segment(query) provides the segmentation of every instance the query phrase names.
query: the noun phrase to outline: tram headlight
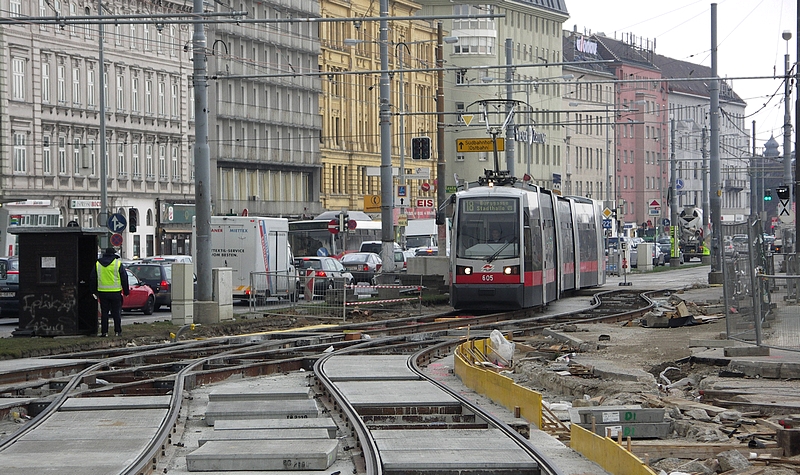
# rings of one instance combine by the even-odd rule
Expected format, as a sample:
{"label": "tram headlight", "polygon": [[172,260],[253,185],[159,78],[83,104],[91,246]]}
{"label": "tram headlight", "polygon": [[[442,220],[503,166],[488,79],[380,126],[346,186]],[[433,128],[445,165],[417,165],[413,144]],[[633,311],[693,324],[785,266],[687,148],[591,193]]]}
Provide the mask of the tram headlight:
{"label": "tram headlight", "polygon": [[471,275],[473,270],[472,271],[472,267],[468,266],[456,266],[456,274],[459,275]]}
{"label": "tram headlight", "polygon": [[503,269],[503,273],[506,275],[519,275],[519,266],[505,266]]}

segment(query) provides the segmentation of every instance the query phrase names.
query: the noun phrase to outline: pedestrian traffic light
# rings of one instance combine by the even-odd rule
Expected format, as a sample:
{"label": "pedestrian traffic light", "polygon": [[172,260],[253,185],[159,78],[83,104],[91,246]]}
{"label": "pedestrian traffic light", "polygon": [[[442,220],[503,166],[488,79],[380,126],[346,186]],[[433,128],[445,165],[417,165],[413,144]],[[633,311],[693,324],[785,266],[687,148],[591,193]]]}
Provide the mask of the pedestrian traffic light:
{"label": "pedestrian traffic light", "polygon": [[424,136],[418,137],[412,137],[412,159],[430,159],[431,152],[431,141],[430,137]]}
{"label": "pedestrian traffic light", "polygon": [[772,199],[771,189],[765,189],[764,192],[763,200],[766,201],[771,201]]}
{"label": "pedestrian traffic light", "polygon": [[128,224],[128,228],[130,232],[134,232],[137,230],[138,218],[138,211],[134,208],[130,208],[129,211]]}
{"label": "pedestrian traffic light", "polygon": [[779,199],[783,201],[788,201],[790,197],[789,188],[786,186],[779,186],[781,187],[776,187],[776,193]]}

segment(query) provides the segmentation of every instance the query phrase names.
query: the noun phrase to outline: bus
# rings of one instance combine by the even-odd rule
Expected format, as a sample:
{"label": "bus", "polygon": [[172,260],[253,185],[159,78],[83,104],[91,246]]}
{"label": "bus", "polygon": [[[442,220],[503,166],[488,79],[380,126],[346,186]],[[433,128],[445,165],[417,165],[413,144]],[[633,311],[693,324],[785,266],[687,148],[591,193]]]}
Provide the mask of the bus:
{"label": "bus", "polygon": [[362,242],[380,240],[382,231],[381,222],[372,220],[364,213],[351,211],[349,215],[351,220],[355,222],[355,228],[347,231],[334,234],[328,230],[329,222],[333,219],[338,219],[338,212],[326,212],[311,220],[289,221],[289,241],[294,255],[298,257],[307,256],[339,256],[346,251],[359,251]]}
{"label": "bus", "polygon": [[0,255],[7,256],[18,256],[17,241],[17,236],[8,232],[10,229],[22,227],[55,227],[63,225],[59,210],[51,206],[50,200],[28,200],[24,201],[5,203],[0,206]]}

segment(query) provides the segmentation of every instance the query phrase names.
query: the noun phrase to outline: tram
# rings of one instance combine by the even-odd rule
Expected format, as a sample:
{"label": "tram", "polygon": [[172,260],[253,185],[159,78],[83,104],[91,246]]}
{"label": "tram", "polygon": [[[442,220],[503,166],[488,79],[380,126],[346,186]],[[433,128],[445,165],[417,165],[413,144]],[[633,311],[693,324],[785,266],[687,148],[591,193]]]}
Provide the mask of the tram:
{"label": "tram", "polygon": [[455,309],[494,309],[539,307],[557,299],[567,292],[605,284],[605,275],[601,202],[583,197],[566,197],[527,182],[519,182],[505,172],[487,171],[486,177],[480,179],[477,187],[458,192],[450,198],[454,211],[451,255],[451,303]]}

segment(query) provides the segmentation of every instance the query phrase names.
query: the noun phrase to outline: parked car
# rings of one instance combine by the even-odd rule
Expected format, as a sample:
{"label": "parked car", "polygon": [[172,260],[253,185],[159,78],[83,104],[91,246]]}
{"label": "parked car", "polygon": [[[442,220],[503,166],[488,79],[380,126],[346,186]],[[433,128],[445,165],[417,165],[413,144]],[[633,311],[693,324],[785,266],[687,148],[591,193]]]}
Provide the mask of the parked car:
{"label": "parked car", "polygon": [[17,257],[2,257],[0,260],[0,316],[5,317],[15,317],[19,315],[19,298],[18,294],[19,288],[19,261]]}
{"label": "parked car", "polygon": [[394,254],[395,268],[395,272],[403,272],[407,271],[407,256],[405,251],[401,251],[395,250]]}
{"label": "parked car", "polygon": [[[382,241],[363,241],[360,246],[359,252],[369,252],[381,255],[382,249]],[[394,242],[394,247],[395,251],[400,251],[402,250],[398,243]]]}
{"label": "parked car", "polygon": [[186,255],[160,255],[158,256],[152,256],[139,259],[138,262],[143,263],[172,263],[174,262],[191,264],[193,261],[192,256]]}
{"label": "parked car", "polygon": [[745,234],[737,234],[732,237],[732,242],[736,251],[741,254],[749,252],[748,243],[748,236]]}
{"label": "parked car", "polygon": [[157,310],[162,306],[171,307],[171,285],[172,281],[171,266],[167,264],[157,263],[144,264],[144,263],[130,265],[128,268],[136,277],[147,285],[151,287],[155,295],[155,310]]}
{"label": "parked car", "polygon": [[[380,271],[382,266],[382,262],[379,255],[371,252],[360,252],[343,255],[341,261],[344,266],[352,275],[355,282],[366,282],[372,284],[376,284],[376,276]],[[398,252],[402,255],[402,251]]]}
{"label": "parked car", "polygon": [[353,283],[353,275],[346,269],[342,263],[333,257],[311,256],[299,257],[295,259],[295,266],[299,274],[298,289],[298,294],[304,293],[308,276],[310,270],[314,280],[314,293],[323,293],[326,289],[338,288],[344,285],[349,285]]}
{"label": "parked car", "polygon": [[433,256],[437,256],[438,254],[438,248],[436,247],[426,247],[422,248],[418,248],[415,252],[415,256],[418,257]]}
{"label": "parked car", "polygon": [[[664,264],[670,263],[671,259],[671,240],[670,236],[662,236],[657,239],[657,244],[661,251],[664,255]],[[679,261],[682,265],[684,262],[683,251],[680,249],[678,250],[679,256]],[[675,244],[678,245],[678,243]]]}
{"label": "parked car", "polygon": [[778,238],[776,237],[772,242],[770,246],[771,251],[774,253],[781,253],[782,251],[782,238]]}
{"label": "parked car", "polygon": [[122,311],[141,311],[146,315],[152,315],[155,309],[155,294],[152,288],[133,274],[129,269],[125,269],[128,275],[128,279],[130,291],[128,296],[123,297]]}

